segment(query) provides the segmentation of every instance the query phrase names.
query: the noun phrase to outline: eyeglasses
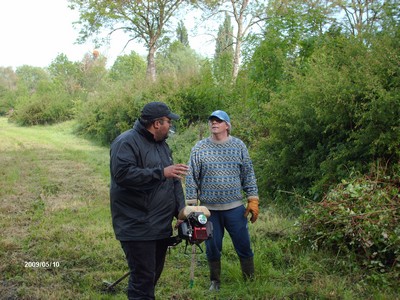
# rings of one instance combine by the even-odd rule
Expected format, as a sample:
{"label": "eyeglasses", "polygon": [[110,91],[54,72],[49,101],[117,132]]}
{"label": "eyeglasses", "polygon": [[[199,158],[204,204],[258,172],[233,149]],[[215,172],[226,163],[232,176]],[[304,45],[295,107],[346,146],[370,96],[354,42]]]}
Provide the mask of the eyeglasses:
{"label": "eyeglasses", "polygon": [[162,126],[165,120],[167,122],[171,125],[173,124],[173,121],[172,120],[167,118],[165,119],[161,118],[163,119],[158,119],[154,121],[159,121],[161,124]]}

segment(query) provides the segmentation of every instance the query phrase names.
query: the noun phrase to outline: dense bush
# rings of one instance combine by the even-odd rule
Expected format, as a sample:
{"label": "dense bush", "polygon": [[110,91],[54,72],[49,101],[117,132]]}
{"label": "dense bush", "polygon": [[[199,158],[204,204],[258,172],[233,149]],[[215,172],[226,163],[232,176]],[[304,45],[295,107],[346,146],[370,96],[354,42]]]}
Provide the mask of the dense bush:
{"label": "dense bush", "polygon": [[[312,55],[305,69],[287,70],[292,73],[293,79],[277,92],[271,95],[271,101],[260,106],[265,116],[257,123],[268,128],[268,136],[260,142],[257,157],[263,160],[259,173],[266,181],[263,187],[274,199],[279,191],[308,193],[308,197],[319,201],[328,189],[347,176],[349,169],[354,169],[362,173],[368,172],[372,162],[380,158],[391,164],[396,164],[400,156],[399,148],[400,142],[399,126],[400,104],[398,74],[395,70],[398,66],[396,59],[396,45],[384,37],[377,39],[368,47],[357,39],[340,36],[326,37]],[[382,51],[391,54],[382,56]]]}
{"label": "dense bush", "polygon": [[180,163],[187,164],[189,160],[190,155],[190,151],[197,141],[203,137],[206,132],[207,128],[206,123],[198,125],[192,126],[184,130],[176,132],[176,134],[170,134],[170,137],[168,139],[168,144],[172,152],[174,161],[176,163]]}
{"label": "dense bush", "polygon": [[167,100],[172,106],[182,117],[181,123],[186,126],[195,123],[205,121],[211,112],[218,109],[227,109],[227,99],[229,99],[229,90],[215,84],[213,77],[210,63],[206,61],[202,64],[201,72],[197,75],[186,79],[186,83],[178,89],[172,90]]}
{"label": "dense bush", "polygon": [[311,203],[299,219],[298,226],[298,241],[315,249],[327,249],[333,251],[340,258],[344,258],[347,263],[377,271],[382,273],[389,272],[400,278],[400,177],[382,177],[377,178],[365,177],[359,177],[348,181],[344,181],[328,193],[320,203]]}
{"label": "dense bush", "polygon": [[118,84],[110,85],[110,89],[101,93],[92,94],[87,101],[79,103],[77,106],[76,118],[78,122],[77,129],[78,133],[96,140],[103,144],[107,145],[117,136],[122,132],[132,127],[134,122],[140,114],[141,107],[144,102],[142,95],[138,92],[133,91],[128,85],[124,87]]}
{"label": "dense bush", "polygon": [[17,99],[14,112],[10,115],[10,119],[21,125],[51,124],[71,119],[73,116],[73,103],[69,96],[61,91],[59,92],[55,90],[45,93],[38,93],[34,94],[30,97],[28,96],[24,96]]}
{"label": "dense bush", "polygon": [[3,116],[8,114],[14,109],[15,103],[15,99],[16,97],[15,92],[11,91],[0,86],[0,116]]}

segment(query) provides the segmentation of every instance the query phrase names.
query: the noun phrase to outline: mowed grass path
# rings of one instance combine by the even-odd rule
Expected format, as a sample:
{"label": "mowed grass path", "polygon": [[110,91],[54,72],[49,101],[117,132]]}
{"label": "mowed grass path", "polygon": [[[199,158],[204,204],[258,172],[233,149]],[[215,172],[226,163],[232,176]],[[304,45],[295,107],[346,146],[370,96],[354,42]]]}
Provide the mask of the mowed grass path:
{"label": "mowed grass path", "polygon": [[[0,118],[0,170],[1,174],[0,191],[0,226],[1,230],[0,253],[0,294],[2,299],[68,299],[79,298],[96,299],[103,276],[119,277],[126,269],[121,250],[113,235],[109,210],[108,185],[108,148],[100,147],[73,135],[71,123],[52,126],[18,127],[8,123],[6,118]],[[114,266],[115,274],[110,270],[110,266]]]}

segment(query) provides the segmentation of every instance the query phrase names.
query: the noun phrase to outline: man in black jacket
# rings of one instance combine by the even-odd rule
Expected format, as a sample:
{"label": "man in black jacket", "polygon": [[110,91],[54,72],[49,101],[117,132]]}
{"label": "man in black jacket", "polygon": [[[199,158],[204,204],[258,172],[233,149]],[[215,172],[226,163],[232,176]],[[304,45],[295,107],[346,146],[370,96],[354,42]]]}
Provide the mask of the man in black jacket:
{"label": "man in black jacket", "polygon": [[154,299],[154,289],[163,269],[168,245],[168,240],[172,233],[172,224],[173,218],[178,216],[180,210],[184,208],[185,204],[183,191],[180,178],[186,174],[188,167],[183,164],[173,164],[171,153],[166,141],[173,120],[178,120],[179,116],[171,112],[167,105],[161,102],[152,102],[145,105],[142,110],[140,119],[136,121],[133,128],[121,134],[112,142],[110,152],[110,164],[111,182],[110,193],[112,221],[116,238],[121,242],[131,273],[128,286],[128,299]]}

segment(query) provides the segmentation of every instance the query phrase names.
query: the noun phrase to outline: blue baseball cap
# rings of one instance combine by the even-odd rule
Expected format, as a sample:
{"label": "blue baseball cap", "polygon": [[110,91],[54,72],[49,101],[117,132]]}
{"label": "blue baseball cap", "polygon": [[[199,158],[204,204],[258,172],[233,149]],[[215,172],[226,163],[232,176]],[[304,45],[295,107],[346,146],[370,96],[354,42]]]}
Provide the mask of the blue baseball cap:
{"label": "blue baseball cap", "polygon": [[210,118],[215,117],[226,122],[230,124],[230,119],[228,115],[225,111],[219,110],[214,111],[211,115],[210,115],[208,119],[212,119]]}
{"label": "blue baseball cap", "polygon": [[231,131],[232,127],[230,122],[230,118],[228,114],[224,111],[220,110],[217,110],[213,112],[212,113],[208,118],[209,120],[214,117],[226,122],[229,128],[228,129],[228,134]]}

